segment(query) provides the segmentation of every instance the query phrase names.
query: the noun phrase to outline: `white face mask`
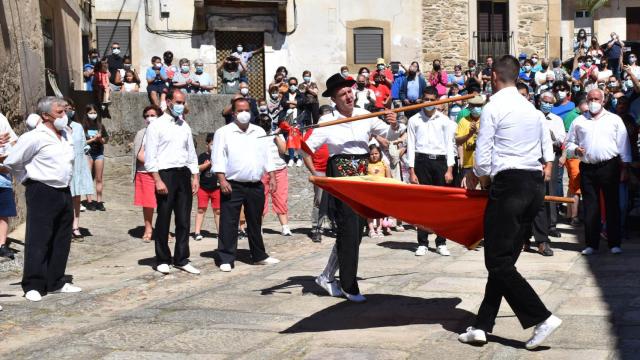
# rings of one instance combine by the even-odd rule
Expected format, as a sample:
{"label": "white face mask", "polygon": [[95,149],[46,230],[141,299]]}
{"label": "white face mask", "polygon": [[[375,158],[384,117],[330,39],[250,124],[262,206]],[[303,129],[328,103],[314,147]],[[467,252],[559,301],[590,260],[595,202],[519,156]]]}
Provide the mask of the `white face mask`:
{"label": "white face mask", "polygon": [[241,88],[240,91],[241,94],[245,96],[249,93],[249,89],[247,88]]}
{"label": "white face mask", "polygon": [[236,49],[238,53],[242,53],[243,52],[243,48],[242,46],[238,46]]}
{"label": "white face mask", "polygon": [[69,121],[67,116],[66,114],[61,118],[57,118],[55,119],[53,124],[55,128],[59,131],[60,131],[64,130],[67,126]]}
{"label": "white face mask", "polygon": [[121,51],[119,48],[113,48],[112,50],[112,54],[117,55],[119,55]]}
{"label": "white face mask", "polygon": [[155,116],[150,116],[144,119],[146,124],[148,125],[157,119],[157,117]]}
{"label": "white face mask", "polygon": [[599,102],[593,101],[591,103],[590,101],[588,105],[589,107],[589,111],[592,115],[596,115],[602,110],[602,106]]}
{"label": "white face mask", "polygon": [[238,113],[237,113],[236,117],[237,121],[241,124],[247,124],[249,123],[251,118],[251,114],[247,111],[242,111]]}
{"label": "white face mask", "polygon": [[97,118],[97,113],[90,113],[88,114],[87,115],[88,119],[92,120],[96,120]]}

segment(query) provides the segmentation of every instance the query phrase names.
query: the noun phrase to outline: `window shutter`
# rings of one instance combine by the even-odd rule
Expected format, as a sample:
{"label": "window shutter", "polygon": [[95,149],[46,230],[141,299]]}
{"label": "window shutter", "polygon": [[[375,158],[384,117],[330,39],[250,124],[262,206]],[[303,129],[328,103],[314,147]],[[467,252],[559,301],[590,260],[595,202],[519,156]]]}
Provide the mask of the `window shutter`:
{"label": "window shutter", "polygon": [[130,49],[131,20],[96,20],[97,46],[101,56],[104,56],[110,53],[110,47],[113,42],[119,42],[121,49],[121,56],[127,55],[131,56]]}
{"label": "window shutter", "polygon": [[379,28],[364,27],[366,28],[357,28],[353,30],[354,38],[354,58],[356,64],[374,64],[378,58],[383,57],[383,30]]}

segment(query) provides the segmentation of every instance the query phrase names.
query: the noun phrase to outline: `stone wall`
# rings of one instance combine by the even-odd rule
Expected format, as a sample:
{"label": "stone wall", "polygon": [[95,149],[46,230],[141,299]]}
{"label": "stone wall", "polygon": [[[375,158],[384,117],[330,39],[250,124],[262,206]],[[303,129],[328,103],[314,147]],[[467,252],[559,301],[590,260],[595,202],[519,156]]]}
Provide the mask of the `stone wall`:
{"label": "stone wall", "polygon": [[465,64],[470,57],[469,44],[469,38],[468,9],[469,5],[467,0],[422,0],[422,51],[423,71],[431,69],[430,63],[435,59],[441,59],[445,69],[452,71],[455,64]]}
{"label": "stone wall", "polygon": [[[23,121],[25,114],[34,110],[37,99],[45,94],[43,47],[39,2],[38,0],[23,0],[19,2],[8,0],[0,0],[0,75],[0,112],[7,117],[12,128],[19,134],[24,130]],[[10,221],[10,231],[23,221],[25,216],[24,187],[20,186],[14,187],[18,212],[18,216]]]}
{"label": "stone wall", "polygon": [[517,53],[525,53],[529,56],[533,53],[537,53],[541,58],[545,56],[545,48],[548,10],[547,5],[547,0],[532,0],[525,2],[523,1],[518,3],[518,30]]}

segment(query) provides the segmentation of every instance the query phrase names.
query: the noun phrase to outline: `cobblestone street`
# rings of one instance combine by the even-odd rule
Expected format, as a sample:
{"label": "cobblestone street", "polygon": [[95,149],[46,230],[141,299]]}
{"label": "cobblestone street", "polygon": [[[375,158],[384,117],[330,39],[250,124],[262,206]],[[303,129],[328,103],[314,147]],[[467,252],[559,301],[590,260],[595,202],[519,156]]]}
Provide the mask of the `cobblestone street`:
{"label": "cobblestone street", "polygon": [[[142,213],[131,205],[131,183],[121,180],[127,169],[107,169],[106,212],[84,212],[80,223],[92,233],[81,243],[74,243],[67,272],[84,291],[78,295],[58,294],[45,296],[39,304],[26,301],[19,286],[21,253],[15,262],[0,263],[0,302],[5,309],[0,314],[0,357],[7,359],[339,359],[623,359],[635,359],[640,348],[640,280],[637,275],[640,251],[637,235],[624,245],[625,254],[616,257],[605,252],[587,259],[577,252],[581,248],[574,229],[563,227],[563,237],[554,243],[555,256],[547,258],[529,252],[522,255],[517,267],[539,293],[547,306],[565,322],[541,349],[532,353],[523,348],[531,330],[523,330],[504,301],[494,333],[483,348],[459,344],[457,334],[470,324],[483,296],[486,273],[482,251],[468,251],[450,242],[451,257],[442,257],[431,251],[426,257],[414,257],[415,232],[408,231],[377,239],[363,238],[360,261],[360,286],[369,301],[362,305],[327,296],[312,280],[323,268],[334,239],[326,237],[322,244],[313,244],[307,236],[308,222],[293,222],[294,237],[281,237],[272,218],[265,226],[267,250],[283,262],[273,266],[250,266],[246,240],[240,242],[240,259],[232,273],[221,273],[215,266],[212,258],[217,242],[210,236],[199,242],[191,241],[191,260],[203,271],[199,277],[174,270],[168,277],[153,271],[153,244],[142,244],[138,227]],[[13,248],[22,251],[23,227],[11,234]],[[210,214],[204,228],[213,227]],[[301,169],[296,176],[307,176]]]}

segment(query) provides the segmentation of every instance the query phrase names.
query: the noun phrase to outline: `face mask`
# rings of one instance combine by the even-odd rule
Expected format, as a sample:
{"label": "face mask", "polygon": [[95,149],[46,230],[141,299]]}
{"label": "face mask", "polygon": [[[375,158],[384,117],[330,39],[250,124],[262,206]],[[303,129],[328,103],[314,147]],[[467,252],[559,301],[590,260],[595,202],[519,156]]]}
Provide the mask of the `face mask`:
{"label": "face mask", "polygon": [[68,124],[69,121],[67,116],[66,114],[61,118],[56,118],[54,121],[54,127],[59,131],[64,130]]}
{"label": "face mask", "polygon": [[625,82],[626,87],[629,89],[633,88],[633,83],[632,79],[627,79]]}
{"label": "face mask", "polygon": [[637,58],[634,57],[630,57],[629,59],[629,63],[634,64],[636,63],[637,59]]}
{"label": "face mask", "polygon": [[186,66],[181,66],[181,71],[184,73],[188,73],[190,69],[190,67],[185,65]]}
{"label": "face mask", "polygon": [[242,53],[243,52],[243,48],[242,46],[238,46],[236,49],[238,53]]}
{"label": "face mask", "polygon": [[67,112],[66,110],[66,114],[69,119],[72,119],[74,117],[75,113],[76,112],[72,110],[68,110]]}
{"label": "face mask", "polygon": [[574,86],[572,89],[572,91],[574,94],[580,92],[580,87],[578,86]]}
{"label": "face mask", "polygon": [[610,82],[608,86],[611,88],[616,88],[618,85],[618,83],[616,82]]}
{"label": "face mask", "polygon": [[112,50],[112,54],[117,55],[119,55],[121,51],[119,48],[113,48]]}
{"label": "face mask", "polygon": [[130,70],[132,66],[131,64],[123,64],[123,68],[126,70]]}
{"label": "face mask", "polygon": [[160,70],[162,66],[162,65],[163,64],[155,63],[153,67],[155,68],[153,69]]}
{"label": "face mask", "polygon": [[532,58],[531,61],[533,64],[537,64],[538,60],[537,58]]}
{"label": "face mask", "polygon": [[87,115],[88,119],[92,120],[96,120],[97,118],[97,113],[90,113],[88,114]]}
{"label": "face mask", "polygon": [[377,68],[380,72],[381,71],[385,69],[385,65],[381,64],[379,64],[378,66],[377,64]]}
{"label": "face mask", "polygon": [[583,62],[579,62],[578,64],[578,68],[579,66],[580,68],[584,66],[584,63]]}
{"label": "face mask", "polygon": [[298,88],[297,85],[291,85],[290,84],[289,89],[291,92],[295,92]]}
{"label": "face mask", "polygon": [[614,109],[616,108],[618,103],[618,99],[614,97],[614,98],[611,99],[611,104]]}
{"label": "face mask", "polygon": [[365,85],[364,83],[357,83],[358,90],[359,89],[361,90],[364,89]]}
{"label": "face mask", "polygon": [[261,106],[260,105],[259,110],[261,113],[266,113],[268,109],[267,106]]}
{"label": "face mask", "polygon": [[309,83],[311,81],[311,77],[306,76],[308,77],[303,77],[304,82]]}
{"label": "face mask", "polygon": [[272,93],[271,96],[271,98],[275,100],[276,99],[278,98],[279,93]]}
{"label": "face mask", "polygon": [[398,71],[399,74],[405,74],[405,70],[403,68],[399,68]]}
{"label": "face mask", "polygon": [[598,83],[598,88],[602,90],[604,90],[605,86],[605,84],[603,83],[599,84]]}
{"label": "face mask", "polygon": [[482,112],[482,108],[480,107],[472,107],[470,111],[472,117],[476,117],[474,118],[480,117],[480,116]]}
{"label": "face mask", "polygon": [[99,60],[98,58],[92,58],[91,61],[92,64],[97,64]]}
{"label": "face mask", "polygon": [[434,71],[439,71],[441,69],[441,65],[439,64],[434,64],[433,67]]}
{"label": "face mask", "polygon": [[530,65],[526,65],[525,64],[524,69],[526,72],[530,72],[532,68]]}
{"label": "face mask", "polygon": [[183,104],[173,104],[172,108],[171,109],[172,114],[176,117],[180,117],[184,112],[185,105]]}
{"label": "face mask", "polygon": [[196,73],[200,74],[203,73],[203,69],[204,70],[202,66],[196,66],[195,69],[196,69]]}
{"label": "face mask", "polygon": [[[424,108],[425,110],[425,111],[429,112],[435,110],[436,106],[435,108],[435,105],[431,105],[433,106],[429,106]],[[430,101],[432,100],[427,100]]]}
{"label": "face mask", "polygon": [[237,121],[242,124],[247,124],[249,123],[251,118],[251,114],[247,111],[240,111],[236,116]]}
{"label": "face mask", "polygon": [[542,102],[540,106],[540,110],[545,114],[547,114],[552,111],[553,105],[553,104],[545,102]]}
{"label": "face mask", "polygon": [[591,67],[593,63],[594,62],[588,61],[587,60],[586,65],[587,67]]}
{"label": "face mask", "polygon": [[558,94],[558,99],[560,100],[564,100],[567,96],[567,92],[565,91],[558,91],[557,96]]}
{"label": "face mask", "polygon": [[345,78],[347,78],[349,76],[349,72],[347,71],[342,71],[341,75]]}
{"label": "face mask", "polygon": [[600,103],[593,101],[588,104],[589,108],[589,112],[593,115],[594,115],[598,114],[601,110],[602,109],[602,105]]}
{"label": "face mask", "polygon": [[144,119],[146,124],[147,125],[148,125],[157,119],[157,117],[155,116],[151,116],[149,117],[148,117]]}
{"label": "face mask", "polygon": [[240,91],[241,94],[245,96],[249,93],[249,89],[247,88],[241,88]]}
{"label": "face mask", "polygon": [[471,67],[470,69],[469,67],[469,71],[473,73],[474,71],[475,73],[476,69],[475,67]]}

